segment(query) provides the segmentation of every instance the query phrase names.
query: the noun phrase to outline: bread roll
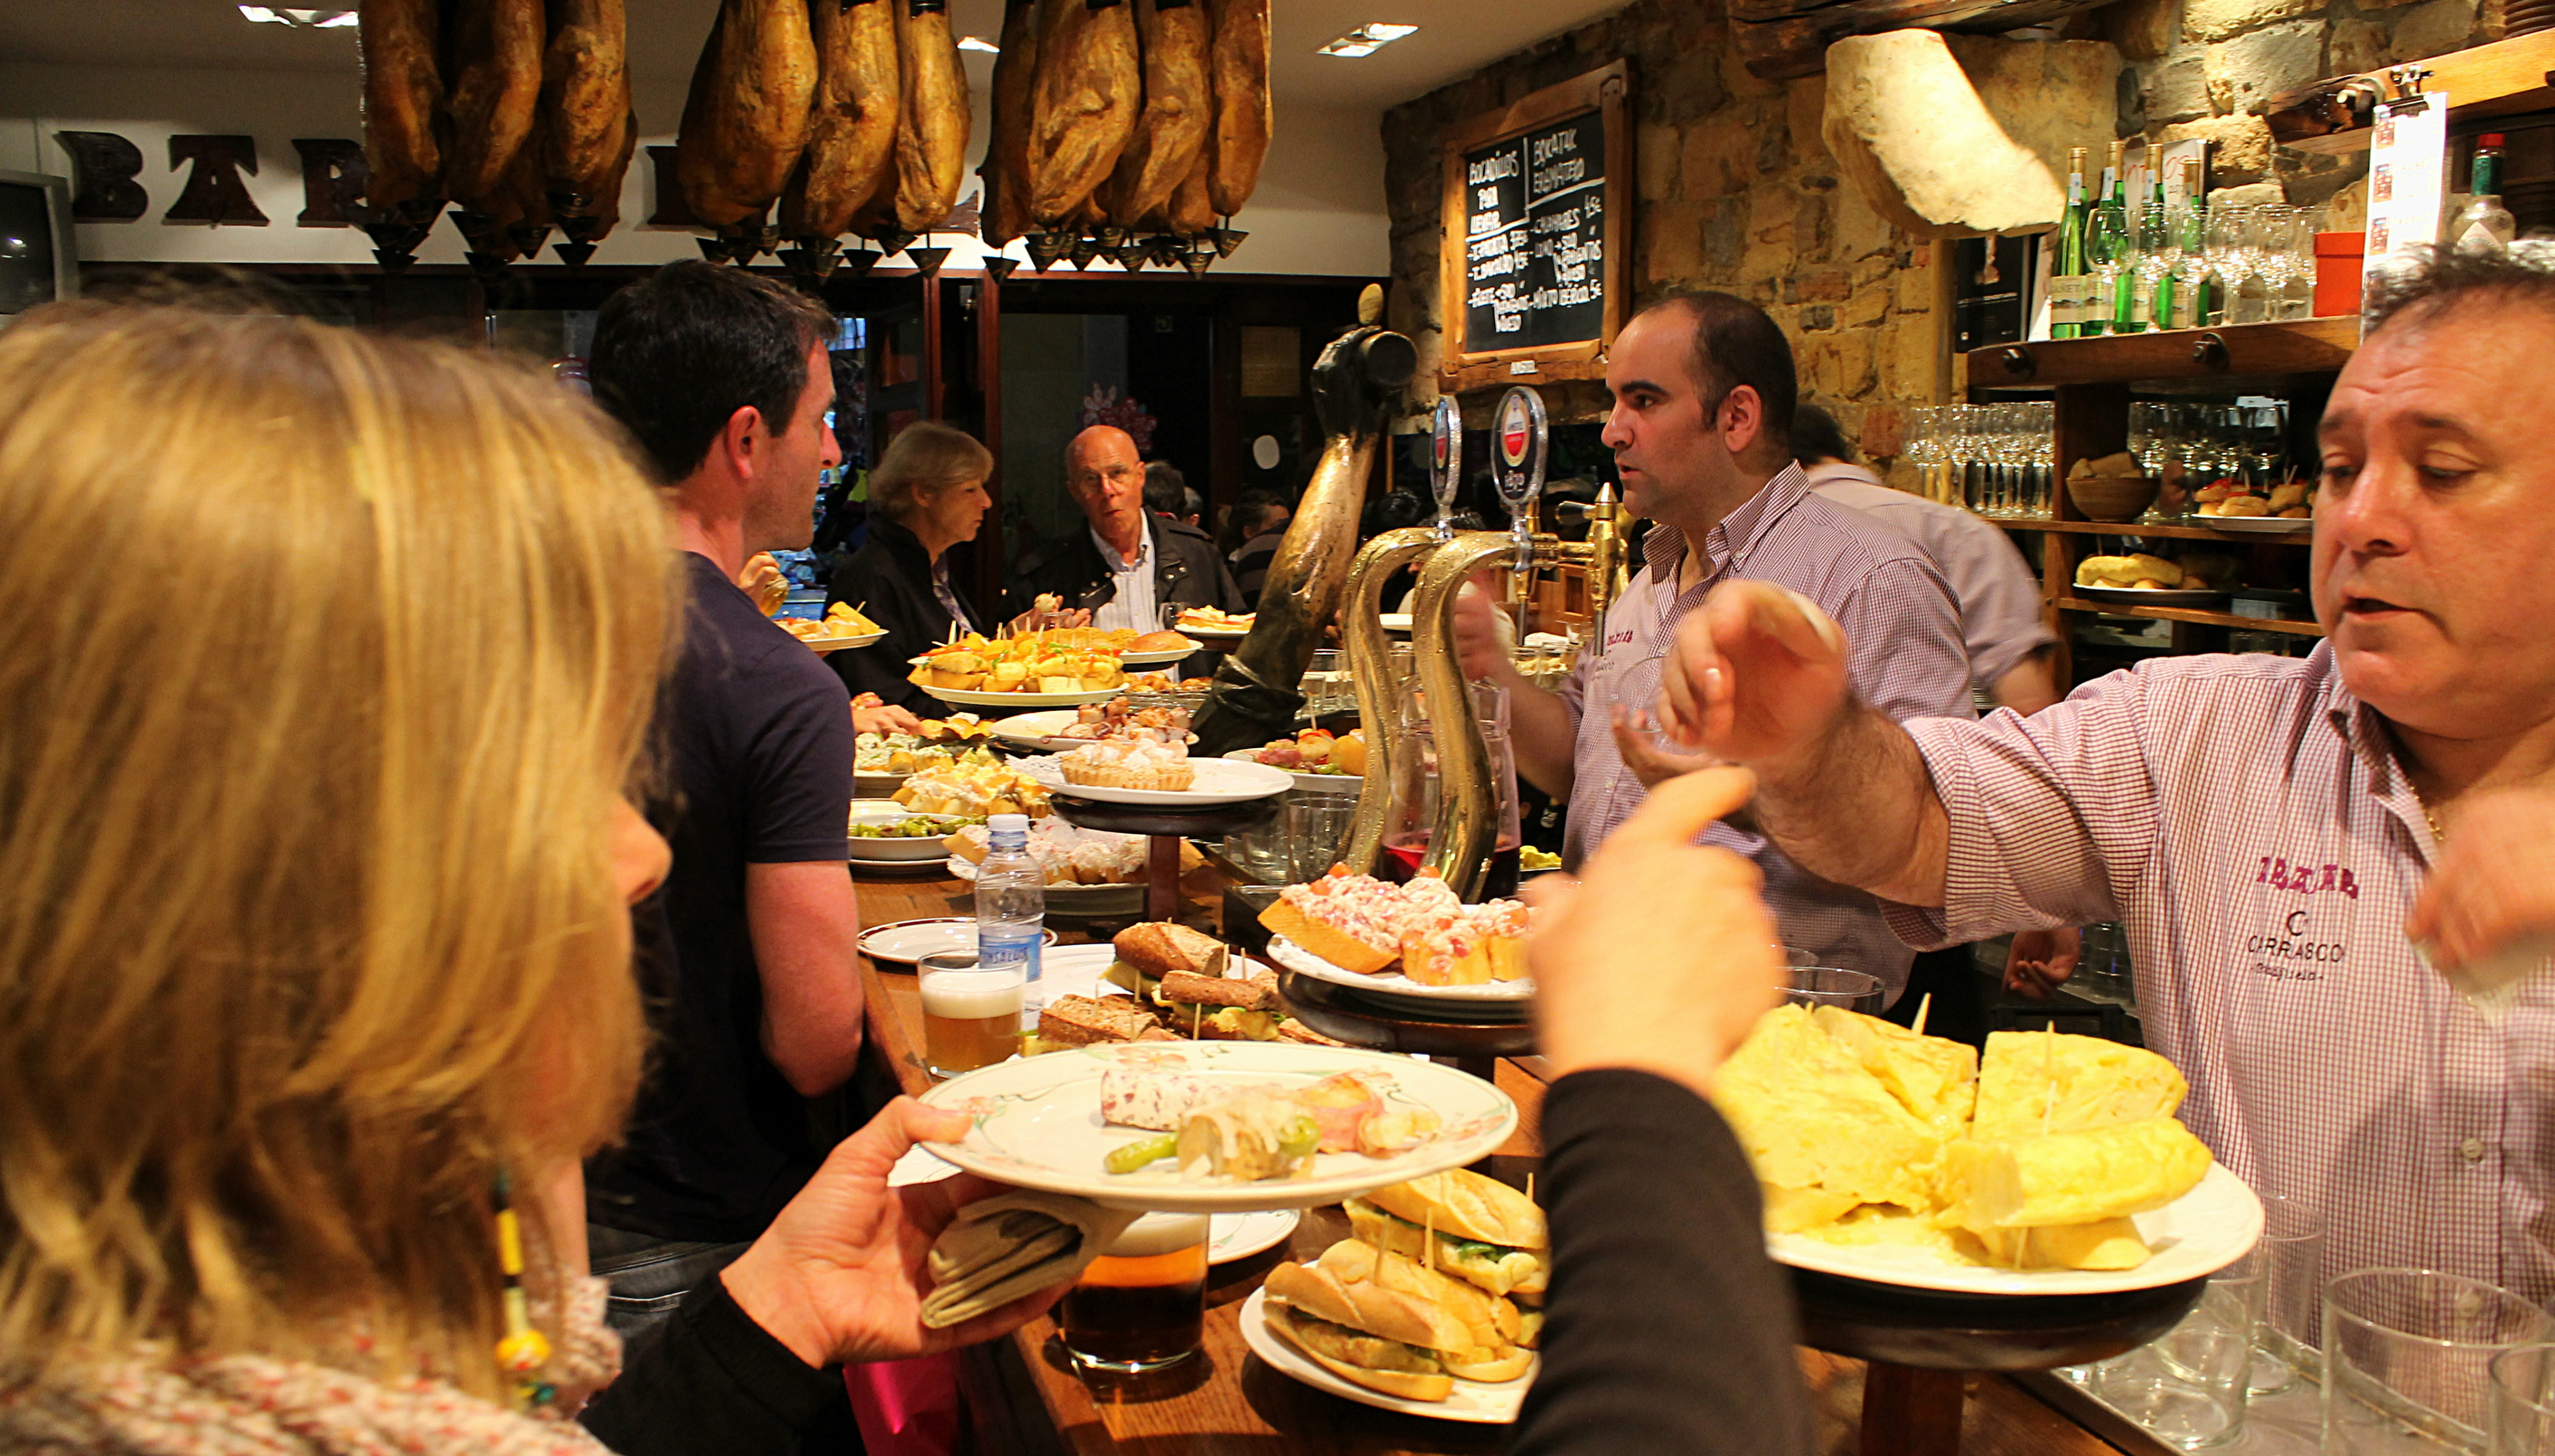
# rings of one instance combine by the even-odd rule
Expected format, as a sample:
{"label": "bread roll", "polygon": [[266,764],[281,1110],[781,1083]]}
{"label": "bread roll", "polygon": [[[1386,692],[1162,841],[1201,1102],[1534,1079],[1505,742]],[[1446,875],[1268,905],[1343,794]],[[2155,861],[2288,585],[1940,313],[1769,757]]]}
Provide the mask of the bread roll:
{"label": "bread roll", "polygon": [[1453,1169],[1378,1189],[1364,1196],[1371,1202],[1402,1219],[1467,1239],[1524,1249],[1546,1248],[1549,1238],[1543,1211],[1522,1193],[1495,1179],[1464,1169]]}

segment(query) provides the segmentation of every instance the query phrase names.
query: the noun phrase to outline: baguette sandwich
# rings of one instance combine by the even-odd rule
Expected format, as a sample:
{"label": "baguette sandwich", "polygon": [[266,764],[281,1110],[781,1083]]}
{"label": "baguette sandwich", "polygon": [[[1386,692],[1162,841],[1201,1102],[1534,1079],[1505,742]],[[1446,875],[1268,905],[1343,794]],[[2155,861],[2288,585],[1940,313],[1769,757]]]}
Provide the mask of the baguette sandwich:
{"label": "baguette sandwich", "polygon": [[1168,1040],[1179,1040],[1135,1002],[1122,998],[1091,998],[1068,994],[1048,1003],[1040,1012],[1036,1036],[1045,1049],[1067,1048],[1098,1043]]}
{"label": "baguette sandwich", "polygon": [[1164,977],[1176,972],[1219,978],[1225,976],[1230,958],[1229,949],[1215,937],[1183,925],[1169,922],[1143,922],[1120,932],[1111,941],[1117,957],[1102,978],[1123,987],[1141,1000],[1150,1000]]}
{"label": "baguette sandwich", "polygon": [[1446,1275],[1354,1239],[1334,1245],[1312,1264],[1281,1264],[1267,1277],[1264,1316],[1271,1331],[1343,1380],[1403,1398],[1439,1402],[1452,1394],[1454,1378],[1497,1383],[1519,1379],[1528,1371],[1533,1359],[1519,1343],[1523,1331],[1520,1312],[1510,1303]]}
{"label": "baguette sandwich", "polygon": [[[1458,1168],[1399,1183],[1346,1200],[1345,1206],[1356,1238],[1388,1253],[1433,1265],[1489,1293],[1538,1302],[1549,1280],[1548,1235],[1542,1210],[1507,1183]],[[1432,1237],[1436,1246],[1431,1257],[1426,1246]]]}

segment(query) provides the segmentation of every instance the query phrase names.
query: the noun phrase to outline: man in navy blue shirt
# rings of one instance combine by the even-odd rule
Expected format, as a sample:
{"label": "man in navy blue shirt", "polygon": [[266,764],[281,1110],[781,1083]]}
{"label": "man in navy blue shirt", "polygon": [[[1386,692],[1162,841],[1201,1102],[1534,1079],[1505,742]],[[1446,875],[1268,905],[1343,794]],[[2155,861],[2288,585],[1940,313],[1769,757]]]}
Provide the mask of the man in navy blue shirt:
{"label": "man in navy blue shirt", "polygon": [[649,976],[661,1046],[623,1146],[589,1161],[587,1207],[594,1271],[613,1283],[611,1322],[634,1345],[755,1239],[828,1151],[809,1133],[809,1101],[836,1091],[851,1076],[862,1039],[857,905],[846,869],[846,806],[852,795],[855,732],[842,679],[758,610],[734,582],[751,552],[807,545],[819,473],[841,459],[826,419],[834,392],[826,354],[835,321],[811,300],[744,271],[678,262],[616,294],[602,307],[590,364],[597,402],[625,426],[666,494],[688,584],[682,649],[664,688],[656,726],[661,774],[649,814],[673,850],[667,885],[638,910],[643,973]]}

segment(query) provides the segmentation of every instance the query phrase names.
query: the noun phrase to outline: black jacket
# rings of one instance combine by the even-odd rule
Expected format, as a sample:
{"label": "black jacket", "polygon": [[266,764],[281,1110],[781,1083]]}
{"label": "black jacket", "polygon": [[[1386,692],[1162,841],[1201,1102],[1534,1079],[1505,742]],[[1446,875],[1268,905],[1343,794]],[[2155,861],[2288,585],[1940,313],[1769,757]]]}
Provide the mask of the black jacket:
{"label": "black jacket", "polygon": [[[943,716],[949,709],[908,678],[911,659],[947,639],[954,621],[933,591],[930,560],[923,546],[908,529],[874,515],[866,543],[837,569],[827,586],[827,603],[850,601],[887,631],[887,637],[870,647],[837,651],[825,659],[853,693],[875,692],[884,703],[902,706],[925,717]],[[976,629],[977,623],[958,623],[962,632]]]}
{"label": "black jacket", "polygon": [[[1077,526],[1061,540],[1041,543],[1030,549],[1015,566],[1004,602],[1007,619],[1030,609],[1038,594],[1059,596],[1065,609],[1098,607],[1115,599],[1116,583],[1089,527]],[[1149,520],[1153,536],[1156,597],[1158,604],[1176,603],[1184,607],[1212,606],[1232,613],[1243,610],[1242,594],[1211,540],[1200,529],[1155,515]],[[1139,633],[1154,631],[1158,624],[1139,624]]]}

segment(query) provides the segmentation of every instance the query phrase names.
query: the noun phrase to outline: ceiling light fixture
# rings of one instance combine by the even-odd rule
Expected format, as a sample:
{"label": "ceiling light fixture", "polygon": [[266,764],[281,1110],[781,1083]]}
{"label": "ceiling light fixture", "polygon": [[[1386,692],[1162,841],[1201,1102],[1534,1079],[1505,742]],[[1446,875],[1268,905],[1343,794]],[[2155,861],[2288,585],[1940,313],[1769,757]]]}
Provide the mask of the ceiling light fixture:
{"label": "ceiling light fixture", "polygon": [[344,8],[293,9],[240,3],[238,10],[243,17],[251,22],[278,24],[297,29],[322,29],[353,28],[359,23],[356,11]]}
{"label": "ceiling light fixture", "polygon": [[977,36],[969,35],[961,38],[956,45],[956,50],[977,52],[987,54],[999,54],[1000,47]]}
{"label": "ceiling light fixture", "polygon": [[1354,30],[1319,49],[1317,54],[1348,58],[1370,56],[1387,44],[1414,33],[1418,26],[1387,23],[1370,23]]}

